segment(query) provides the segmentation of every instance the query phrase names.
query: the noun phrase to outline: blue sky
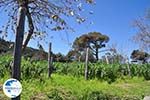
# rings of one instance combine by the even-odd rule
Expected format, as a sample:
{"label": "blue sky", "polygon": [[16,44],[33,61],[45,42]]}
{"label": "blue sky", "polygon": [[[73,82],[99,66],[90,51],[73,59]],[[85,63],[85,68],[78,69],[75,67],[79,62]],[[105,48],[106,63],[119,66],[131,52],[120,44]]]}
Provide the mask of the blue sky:
{"label": "blue sky", "polygon": [[[80,25],[70,20],[68,20],[69,23],[71,27],[72,27],[76,30],[75,31],[74,33],[68,32],[68,40],[66,32],[53,32],[49,31],[49,37],[45,38],[48,40],[46,41],[52,42],[53,46],[53,51],[56,53],[60,52],[64,54],[66,54],[71,48],[72,47],[68,44],[73,42],[75,38],[85,33],[91,32],[94,31],[100,32],[109,36],[110,37],[110,41],[108,43],[109,45],[113,44],[117,44],[117,46],[123,53],[130,54],[134,49],[138,49],[138,46],[134,43],[131,41],[132,37],[136,32],[136,30],[132,25],[134,20],[140,17],[145,15],[147,9],[150,8],[150,0],[96,0],[96,5],[92,6],[85,6],[85,11],[90,9],[95,13],[92,15],[87,16],[86,14],[84,15],[88,17],[88,21],[85,23]],[[29,46],[37,48],[36,47],[36,42],[32,40],[31,40],[29,44]],[[47,51],[48,49],[48,44],[41,42],[41,44],[43,44],[45,50]],[[14,40],[15,39],[11,37],[13,36],[9,34],[8,39]],[[92,21],[93,21],[94,24],[90,25],[89,22]],[[53,38],[49,38],[52,36],[53,36]],[[0,18],[1,19],[2,19],[2,15]]]}

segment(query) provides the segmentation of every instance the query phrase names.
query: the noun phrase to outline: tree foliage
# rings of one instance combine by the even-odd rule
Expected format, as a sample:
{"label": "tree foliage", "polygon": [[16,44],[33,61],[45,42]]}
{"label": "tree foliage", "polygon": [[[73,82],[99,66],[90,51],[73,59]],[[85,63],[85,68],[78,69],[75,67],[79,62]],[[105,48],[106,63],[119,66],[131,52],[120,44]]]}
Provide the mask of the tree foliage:
{"label": "tree foliage", "polygon": [[53,61],[56,62],[66,62],[67,60],[67,58],[65,57],[66,56],[60,53],[56,53],[58,54],[53,54]]}
{"label": "tree foliage", "polygon": [[[66,56],[69,62],[70,61],[75,61],[84,62],[85,61],[86,53],[87,52],[83,52],[72,50],[70,50]],[[91,49],[89,52],[89,55],[88,60],[91,62],[95,62],[96,60],[92,53]]]}
{"label": "tree foliage", "polygon": [[96,58],[98,61],[98,57],[99,49],[105,47],[105,42],[106,44],[109,40],[109,37],[106,35],[104,35],[98,32],[91,32],[87,34],[83,34],[82,36],[76,38],[73,44],[73,46],[74,50],[83,51],[84,51],[84,49],[88,47],[92,50],[93,54]]}
{"label": "tree foliage", "polygon": [[139,61],[142,61],[142,63],[146,63],[147,61],[150,57],[150,55],[148,53],[138,50],[133,50],[133,52],[131,54],[131,59]]}
{"label": "tree foliage", "polygon": [[71,61],[80,61],[80,56],[82,55],[78,52],[74,50],[70,50],[67,54],[66,56],[68,60],[69,59]]}

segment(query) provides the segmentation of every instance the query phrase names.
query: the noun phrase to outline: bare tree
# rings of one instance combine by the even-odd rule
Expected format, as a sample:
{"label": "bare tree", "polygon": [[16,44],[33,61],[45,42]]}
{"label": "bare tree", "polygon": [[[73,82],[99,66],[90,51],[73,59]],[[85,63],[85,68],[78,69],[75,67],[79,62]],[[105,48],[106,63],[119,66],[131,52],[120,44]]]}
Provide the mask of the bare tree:
{"label": "bare tree", "polygon": [[[21,59],[22,44],[23,46],[23,50],[27,45],[29,41],[32,36],[34,37],[40,36],[40,38],[43,34],[46,35],[46,31],[42,29],[44,27],[51,30],[56,30],[54,31],[60,30],[69,29],[69,27],[64,17],[65,16],[69,17],[70,16],[74,17],[77,21],[79,23],[83,22],[86,20],[80,16],[79,12],[83,11],[82,10],[82,6],[81,0],[0,0],[0,9],[5,11],[8,15],[8,21],[4,27],[3,25],[4,29],[3,31],[0,31],[0,33],[4,33],[6,35],[10,27],[16,34],[15,44],[14,51],[14,59],[12,71],[12,77],[17,79],[20,80],[21,72],[20,73]],[[28,32],[26,32],[27,36],[23,44],[25,25],[25,21],[27,21],[28,27]],[[83,2],[89,3],[90,4],[94,2],[93,0],[84,0]],[[17,97],[12,99],[13,100],[20,100],[20,96]],[[17,15],[19,9],[19,16],[17,16]],[[53,24],[56,27],[52,28]],[[27,19],[27,20],[25,19],[26,17]]]}
{"label": "bare tree", "polygon": [[20,5],[24,5],[24,6],[26,9],[26,15],[28,27],[28,32],[25,32],[26,37],[24,41],[23,47],[24,49],[27,45],[31,37],[38,37],[42,40],[42,36],[48,35],[46,31],[46,29],[57,31],[66,29],[70,29],[72,30],[67,23],[66,18],[65,16],[69,17],[73,17],[78,23],[81,23],[85,21],[86,20],[82,14],[79,12],[83,12],[82,7],[82,5],[86,3],[91,4],[95,3],[94,2],[94,0],[0,0],[0,9],[8,14],[8,19],[7,23],[2,27],[4,28],[1,32],[5,34],[6,35],[10,27],[13,31],[17,30],[15,29],[17,22],[17,15]]}
{"label": "bare tree", "polygon": [[137,33],[133,38],[135,42],[139,44],[141,48],[147,51],[150,51],[150,24],[147,20],[143,18],[144,19],[135,20],[134,22],[134,26],[138,29]]}
{"label": "bare tree", "polygon": [[[15,42],[14,53],[14,57],[12,71],[12,78],[14,78],[18,80],[20,80],[21,74],[20,68],[21,64],[21,51],[23,39],[24,33],[25,20],[25,16],[26,10],[24,6],[22,4],[19,9],[19,15],[16,31],[16,37]],[[19,96],[15,98],[12,98],[12,100],[20,100],[20,96]]]}

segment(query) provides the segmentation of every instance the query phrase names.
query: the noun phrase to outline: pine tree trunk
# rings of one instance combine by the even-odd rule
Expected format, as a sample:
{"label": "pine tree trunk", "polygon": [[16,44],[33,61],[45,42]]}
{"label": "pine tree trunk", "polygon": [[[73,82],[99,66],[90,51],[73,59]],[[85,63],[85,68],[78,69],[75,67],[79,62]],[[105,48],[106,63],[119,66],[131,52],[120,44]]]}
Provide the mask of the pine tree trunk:
{"label": "pine tree trunk", "polygon": [[96,53],[95,54],[97,62],[99,59],[98,52],[98,48],[96,48]]}
{"label": "pine tree trunk", "polygon": [[[14,50],[14,59],[12,69],[12,78],[14,78],[18,80],[20,80],[21,76],[21,70],[20,72],[21,62],[21,56],[22,46],[24,33],[25,21],[26,9],[24,7],[20,7],[19,10],[19,14],[18,18],[19,16],[16,30],[16,36]],[[17,97],[12,99],[13,100],[20,100],[20,96]]]}

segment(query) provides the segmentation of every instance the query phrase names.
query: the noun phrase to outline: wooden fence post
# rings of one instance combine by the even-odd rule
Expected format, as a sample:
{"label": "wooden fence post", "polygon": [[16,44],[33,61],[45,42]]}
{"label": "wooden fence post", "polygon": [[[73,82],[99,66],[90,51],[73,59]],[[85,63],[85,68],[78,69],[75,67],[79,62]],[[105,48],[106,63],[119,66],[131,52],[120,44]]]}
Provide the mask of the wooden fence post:
{"label": "wooden fence post", "polygon": [[86,52],[85,65],[85,80],[88,80],[88,61],[89,51],[89,47],[86,48]]}
{"label": "wooden fence post", "polygon": [[[25,7],[20,7],[19,10],[19,15],[16,31],[16,36],[14,50],[14,57],[12,69],[12,78],[14,78],[18,80],[20,80],[21,76],[21,70],[20,72],[21,62],[21,56],[22,46],[24,34],[25,21],[26,9]],[[20,96],[17,97],[12,99],[13,100],[20,100]]]}
{"label": "wooden fence post", "polygon": [[129,58],[127,58],[127,65],[128,71],[128,75],[131,76],[130,64],[129,63]]}
{"label": "wooden fence post", "polygon": [[109,60],[107,55],[105,55],[106,63],[109,64]]}
{"label": "wooden fence post", "polygon": [[52,60],[53,60],[51,52],[52,52],[51,48],[52,50],[52,43],[49,43],[49,47],[48,58],[48,77],[51,77],[52,71],[53,70],[52,67],[53,67],[52,64]]}

